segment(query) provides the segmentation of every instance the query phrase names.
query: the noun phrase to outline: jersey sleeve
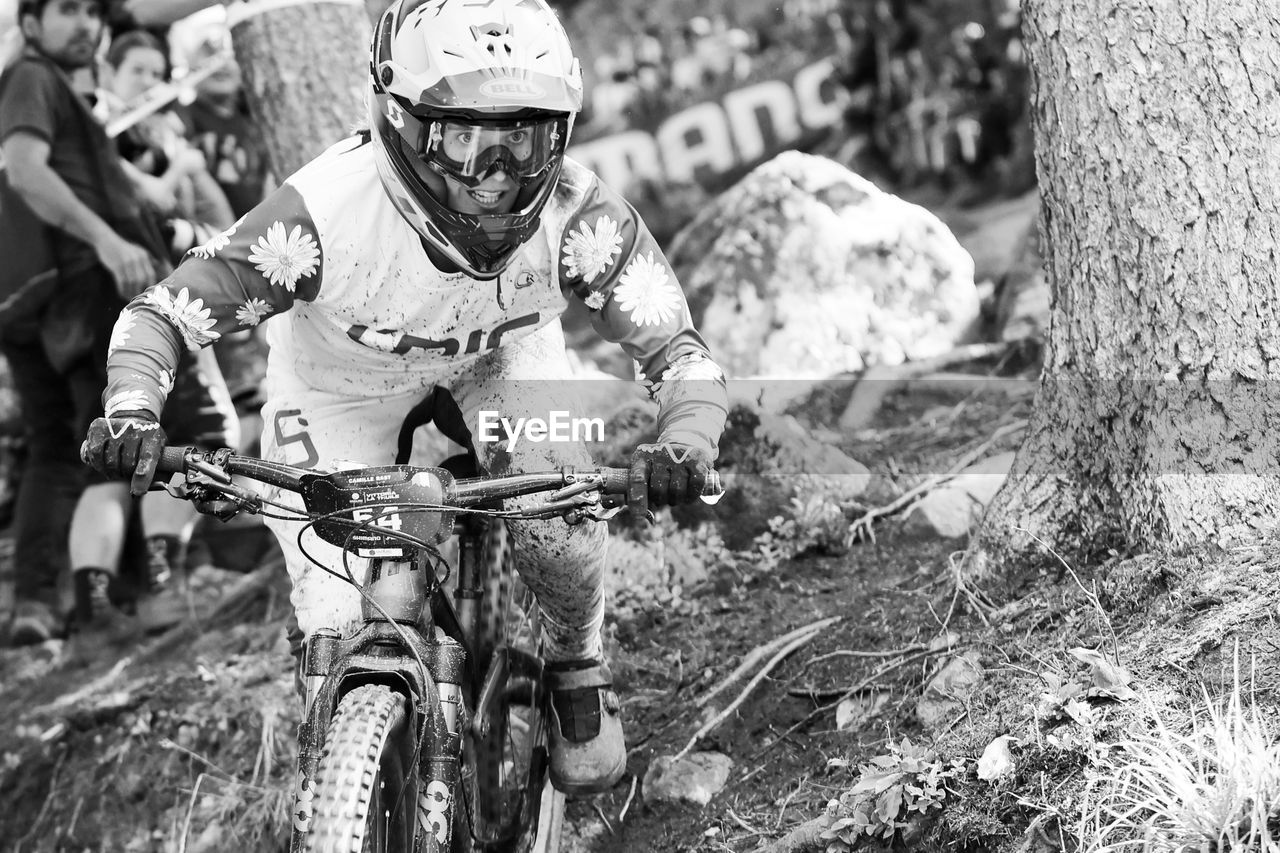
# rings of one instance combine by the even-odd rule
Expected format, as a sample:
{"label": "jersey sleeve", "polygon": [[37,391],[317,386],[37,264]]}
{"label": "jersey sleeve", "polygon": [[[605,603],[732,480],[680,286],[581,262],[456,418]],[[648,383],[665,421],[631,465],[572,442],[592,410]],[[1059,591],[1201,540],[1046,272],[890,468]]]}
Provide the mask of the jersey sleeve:
{"label": "jersey sleeve", "polygon": [[319,293],[323,276],[323,256],[318,231],[301,195],[287,183],[229,228],[201,246],[192,249],[173,274],[131,301],[120,314],[110,338],[107,365],[108,381],[103,400],[107,417],[117,412],[141,410],[158,417],[174,381],[174,374],[182,346],[194,351],[217,341],[223,334],[255,327],[265,318],[289,310],[296,300],[312,301]]}
{"label": "jersey sleeve", "polygon": [[724,376],[693,324],[685,295],[658,245],[635,210],[616,193],[593,176],[580,207],[569,220],[560,247],[559,273],[562,287],[570,291],[587,306],[594,329],[605,339],[619,344],[635,363],[637,377],[659,404],[659,441],[695,447],[714,455],[727,418],[727,398]]}
{"label": "jersey sleeve", "polygon": [[22,60],[5,72],[5,78],[0,97],[0,143],[16,132],[26,132],[52,143],[55,137],[57,126],[62,117],[58,112],[64,101],[59,91],[60,84],[50,70],[35,62]]}

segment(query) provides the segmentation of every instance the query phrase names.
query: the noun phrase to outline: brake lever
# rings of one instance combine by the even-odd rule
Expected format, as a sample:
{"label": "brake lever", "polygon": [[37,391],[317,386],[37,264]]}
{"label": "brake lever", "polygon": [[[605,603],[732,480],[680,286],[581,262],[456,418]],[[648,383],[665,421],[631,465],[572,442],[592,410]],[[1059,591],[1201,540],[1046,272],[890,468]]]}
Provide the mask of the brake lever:
{"label": "brake lever", "polygon": [[622,506],[616,506],[606,507],[598,502],[587,507],[571,510],[564,515],[565,521],[572,526],[588,519],[595,521],[606,521],[622,511]]}
{"label": "brake lever", "polygon": [[[207,514],[225,521],[240,512],[259,513],[264,505],[261,496],[254,491],[235,484],[228,476],[225,482],[207,475],[202,471],[188,471],[186,480],[176,485],[165,484],[164,488],[173,497],[192,502],[202,514]],[[214,468],[217,473],[225,475],[220,469]],[[219,503],[227,504],[218,508]]]}
{"label": "brake lever", "polygon": [[563,500],[592,491],[598,491],[601,485],[599,477],[588,477],[567,486],[550,494],[547,499],[549,503]]}
{"label": "brake lever", "polygon": [[563,500],[555,501],[549,501],[521,512],[524,516],[534,518],[553,518],[568,512],[587,508],[593,504],[598,504],[598,500],[594,500],[592,496],[580,494]]}

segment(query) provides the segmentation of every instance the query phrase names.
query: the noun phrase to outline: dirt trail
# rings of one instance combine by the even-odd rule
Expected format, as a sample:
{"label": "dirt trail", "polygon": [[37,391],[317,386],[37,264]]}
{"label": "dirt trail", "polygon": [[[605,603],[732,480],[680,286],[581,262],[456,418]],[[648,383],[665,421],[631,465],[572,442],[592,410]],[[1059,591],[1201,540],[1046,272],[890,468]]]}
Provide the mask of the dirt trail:
{"label": "dirt trail", "polygon": [[[874,669],[875,659],[835,656],[812,665],[813,659],[845,650],[885,651],[927,642],[941,630],[929,607],[945,606],[946,589],[934,572],[954,546],[943,540],[891,534],[839,557],[805,557],[762,573],[723,566],[701,585],[677,595],[630,595],[606,626],[629,734],[631,774],[612,793],[570,806],[572,851],[677,850],[773,835],[819,810],[840,788],[827,769],[828,759],[880,744],[888,731],[911,726],[913,693],[933,662],[906,667],[887,678],[864,727],[837,733],[831,709],[813,713]],[[189,851],[278,849],[289,797],[296,716],[289,656],[282,637],[288,586],[281,572],[262,582],[220,572],[200,590],[206,610],[223,601],[219,614],[120,656],[106,649],[90,664],[71,662],[61,645],[0,653],[0,714],[11,723],[0,732],[0,798],[9,806],[0,817],[0,834],[22,850]],[[655,756],[677,753],[706,718],[691,708],[693,699],[729,672],[751,648],[830,615],[842,619],[772,671],[734,716],[697,746],[726,753],[736,762],[727,787],[710,810],[646,805],[638,782]],[[258,592],[222,600],[238,582]],[[740,682],[721,697],[726,702],[742,688]]]}

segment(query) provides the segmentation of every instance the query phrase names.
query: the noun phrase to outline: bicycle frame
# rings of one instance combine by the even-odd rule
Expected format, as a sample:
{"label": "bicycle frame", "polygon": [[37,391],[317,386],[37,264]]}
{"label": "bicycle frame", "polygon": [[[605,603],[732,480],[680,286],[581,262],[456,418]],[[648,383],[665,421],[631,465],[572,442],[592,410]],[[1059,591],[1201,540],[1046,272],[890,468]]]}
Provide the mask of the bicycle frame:
{"label": "bicycle frame", "polygon": [[[303,665],[305,704],[298,736],[299,750],[289,853],[305,853],[312,818],[317,774],[334,714],[344,694],[363,685],[380,684],[404,696],[409,749],[401,746],[402,767],[411,767],[393,809],[404,809],[397,827],[406,833],[406,847],[418,839],[419,805],[439,850],[449,850],[462,797],[460,782],[468,724],[480,740],[490,735],[492,712],[512,675],[533,685],[533,702],[542,703],[542,660],[532,653],[504,646],[487,650],[488,671],[479,673],[479,625],[485,520],[467,514],[461,519],[456,589],[452,603],[435,574],[432,546],[451,537],[458,513],[498,498],[555,490],[548,501],[520,516],[528,518],[605,519],[617,511],[615,503],[606,508],[600,496],[625,492],[627,470],[606,468],[580,474],[573,470],[456,481],[445,469],[393,466],[320,474],[221,451],[200,453],[192,449],[167,448],[158,470],[187,473],[186,498],[227,499],[218,514],[228,516],[242,510],[261,511],[263,498],[231,482],[234,473],[302,495],[318,537],[371,562],[362,600],[363,625],[346,639],[333,630],[317,629],[305,642]],[[467,684],[475,691],[474,708],[468,708]],[[505,838],[476,839],[485,846]],[[527,793],[536,793],[532,774]]]}
{"label": "bicycle frame", "polygon": [[487,732],[489,704],[498,685],[505,683],[511,650],[499,650],[484,682],[490,686],[475,709],[466,709],[463,684],[481,684],[476,647],[477,602],[482,593],[480,572],[483,525],[468,521],[461,525],[455,609],[430,571],[434,569],[422,554],[412,561],[373,560],[362,608],[364,623],[356,634],[343,640],[336,631],[321,628],[309,637],[304,650],[305,710],[299,730],[298,773],[290,853],[301,853],[305,849],[315,777],[330,723],[341,694],[361,684],[383,683],[406,696],[412,742],[422,744],[415,764],[413,755],[404,756],[406,765],[415,765],[418,771],[408,775],[399,807],[416,814],[420,785],[427,785],[427,802],[441,807],[425,815],[442,850],[449,849],[462,753],[463,724],[471,714]]}

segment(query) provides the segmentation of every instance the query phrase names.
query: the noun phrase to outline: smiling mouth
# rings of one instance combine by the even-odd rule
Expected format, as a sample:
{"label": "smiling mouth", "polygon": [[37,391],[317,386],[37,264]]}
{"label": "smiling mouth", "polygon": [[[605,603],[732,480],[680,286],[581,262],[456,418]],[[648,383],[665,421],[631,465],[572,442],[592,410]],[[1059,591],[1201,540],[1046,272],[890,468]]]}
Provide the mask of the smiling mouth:
{"label": "smiling mouth", "polygon": [[495,205],[501,200],[505,193],[502,191],[487,191],[475,189],[470,189],[467,194],[471,197],[479,204],[486,207]]}

